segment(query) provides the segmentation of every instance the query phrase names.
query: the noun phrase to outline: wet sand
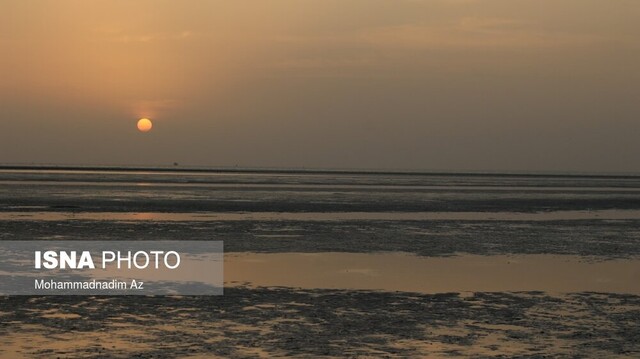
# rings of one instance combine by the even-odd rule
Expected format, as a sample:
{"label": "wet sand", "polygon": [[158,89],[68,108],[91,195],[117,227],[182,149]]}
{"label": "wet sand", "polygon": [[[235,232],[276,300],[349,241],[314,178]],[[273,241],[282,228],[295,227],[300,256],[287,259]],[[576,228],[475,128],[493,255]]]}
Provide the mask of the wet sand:
{"label": "wet sand", "polygon": [[524,254],[557,254],[586,256],[607,259],[640,256],[640,220],[605,220],[533,221],[500,221],[496,220],[474,221],[435,220],[427,221],[294,221],[278,220],[210,221],[192,222],[140,220],[130,221],[95,221],[66,219],[59,221],[32,221],[14,220],[1,222],[0,240],[92,240],[105,241],[122,239],[133,240],[223,240],[226,253],[245,252],[278,253],[287,252],[311,253],[330,252],[364,253],[393,251],[412,253],[424,256],[449,256],[461,253],[485,255]]}
{"label": "wet sand", "polygon": [[497,357],[511,356],[536,357],[540,356],[630,358],[639,355],[640,296],[602,293],[577,293],[562,295],[549,295],[541,292],[489,293],[480,292],[464,295],[456,293],[426,294],[399,292],[323,290],[298,290],[283,288],[228,288],[224,297],[154,297],[133,301],[127,297],[1,297],[0,355],[7,357],[123,358],[222,357],[298,356],[303,357],[335,356],[344,357],[470,356]]}
{"label": "wet sand", "polygon": [[467,356],[499,357],[510,356],[628,357],[640,356],[640,259],[593,261],[581,256],[538,255],[426,257],[403,253],[237,253],[225,255],[225,292],[224,296],[192,297],[90,297],[84,296],[0,297],[0,357],[131,358],[211,357],[328,356],[380,357],[429,356],[436,357]]}
{"label": "wet sand", "polygon": [[561,176],[432,174],[260,172],[93,171],[0,170],[0,240],[223,240],[225,244],[225,295],[208,297],[0,297],[0,357],[124,358],[318,356],[355,357],[461,356],[482,357],[640,357],[640,176]]}

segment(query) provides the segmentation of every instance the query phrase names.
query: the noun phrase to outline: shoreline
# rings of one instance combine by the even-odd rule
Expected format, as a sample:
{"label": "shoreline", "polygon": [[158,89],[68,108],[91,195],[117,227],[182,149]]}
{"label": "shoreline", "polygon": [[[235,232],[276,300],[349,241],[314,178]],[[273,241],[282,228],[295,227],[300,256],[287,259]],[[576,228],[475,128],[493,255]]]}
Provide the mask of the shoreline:
{"label": "shoreline", "polygon": [[89,165],[85,166],[71,165],[0,165],[0,171],[71,171],[94,172],[124,172],[131,173],[140,172],[163,173],[209,173],[213,174],[222,173],[236,173],[303,174],[360,175],[433,176],[493,177],[506,178],[514,177],[533,178],[576,178],[599,179],[640,179],[640,173],[594,173],[572,172],[560,173],[550,172],[488,171],[435,171],[413,170],[382,170],[350,169],[314,169],[240,167],[204,167],[196,166],[192,167],[168,166],[103,166]]}

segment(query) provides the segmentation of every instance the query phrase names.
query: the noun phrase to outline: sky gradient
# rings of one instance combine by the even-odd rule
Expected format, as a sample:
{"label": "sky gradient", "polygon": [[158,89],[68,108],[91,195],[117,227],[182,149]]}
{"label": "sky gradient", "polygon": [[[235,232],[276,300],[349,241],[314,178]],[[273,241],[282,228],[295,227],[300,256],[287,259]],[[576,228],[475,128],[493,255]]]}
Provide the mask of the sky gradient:
{"label": "sky gradient", "polygon": [[[4,0],[0,1],[0,163],[111,165],[180,165],[264,167],[446,170],[640,172],[640,1],[634,0],[389,0],[160,1]],[[155,120],[152,132],[137,132],[136,121],[143,116]]]}

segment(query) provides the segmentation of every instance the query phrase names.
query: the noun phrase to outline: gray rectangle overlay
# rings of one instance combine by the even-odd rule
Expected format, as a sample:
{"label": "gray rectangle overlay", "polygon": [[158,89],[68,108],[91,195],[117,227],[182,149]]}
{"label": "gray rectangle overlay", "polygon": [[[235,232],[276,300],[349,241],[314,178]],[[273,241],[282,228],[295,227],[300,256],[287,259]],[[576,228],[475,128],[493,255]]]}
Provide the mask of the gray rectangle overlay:
{"label": "gray rectangle overlay", "polygon": [[77,241],[39,240],[37,241],[0,241],[0,295],[223,295],[223,241]]}

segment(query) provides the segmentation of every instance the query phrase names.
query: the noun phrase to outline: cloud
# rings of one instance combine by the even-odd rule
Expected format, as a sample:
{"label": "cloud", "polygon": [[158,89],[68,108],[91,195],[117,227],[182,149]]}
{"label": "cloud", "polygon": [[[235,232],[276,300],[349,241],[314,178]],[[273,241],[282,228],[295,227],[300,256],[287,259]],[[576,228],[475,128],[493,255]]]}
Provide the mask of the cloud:
{"label": "cloud", "polygon": [[347,57],[333,58],[311,57],[295,58],[286,59],[274,62],[270,67],[286,69],[305,69],[328,68],[360,68],[364,66],[370,66],[376,63],[370,58],[362,56],[360,57],[355,57],[351,58]]}
{"label": "cloud", "polygon": [[106,39],[111,42],[126,43],[145,43],[161,41],[183,40],[194,36],[193,32],[186,30],[178,32],[152,33],[134,35],[132,34],[126,34],[119,30],[114,30],[110,31],[101,31],[108,35]]}
{"label": "cloud", "polygon": [[548,31],[535,26],[535,24],[523,22],[514,19],[498,18],[465,17],[452,22],[441,24],[410,24],[369,29],[362,31],[359,35],[362,41],[371,45],[395,48],[420,49],[477,48],[489,49],[494,48],[512,48],[516,49],[533,48],[548,48],[586,46],[606,42],[607,38],[586,34]]}
{"label": "cloud", "polygon": [[138,117],[149,117],[154,118],[158,116],[158,114],[166,113],[167,111],[172,110],[182,105],[182,101],[177,99],[153,99],[151,100],[141,100],[136,102],[131,106],[131,110],[132,114]]}
{"label": "cloud", "polygon": [[276,59],[268,66],[281,69],[302,70],[322,69],[331,71],[338,69],[372,69],[402,59],[414,59],[422,62],[424,57],[413,57],[407,55],[411,52],[431,51],[446,54],[449,50],[456,51],[461,50],[487,54],[499,51],[549,51],[596,47],[612,43],[620,43],[623,39],[614,39],[601,34],[594,35],[584,31],[564,31],[546,27],[536,22],[505,17],[496,17],[465,16],[455,18],[382,26],[367,26],[342,32],[304,35],[288,35],[271,38],[277,45],[290,49],[283,58]]}

